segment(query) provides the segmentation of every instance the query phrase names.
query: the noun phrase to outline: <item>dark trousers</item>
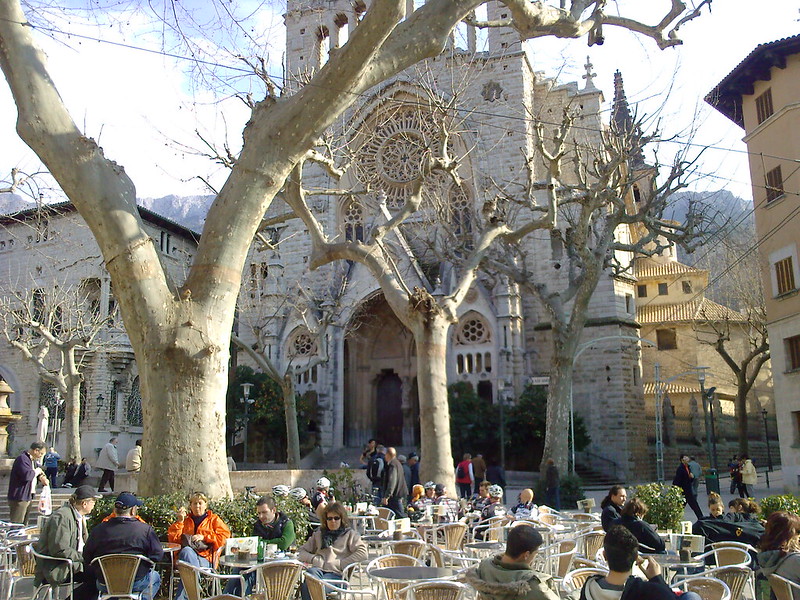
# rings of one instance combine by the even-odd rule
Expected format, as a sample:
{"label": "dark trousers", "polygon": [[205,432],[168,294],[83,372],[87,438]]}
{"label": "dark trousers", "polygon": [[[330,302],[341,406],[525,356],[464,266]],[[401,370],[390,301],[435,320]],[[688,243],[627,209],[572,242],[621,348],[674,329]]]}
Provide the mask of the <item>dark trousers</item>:
{"label": "dark trousers", "polygon": [[700,507],[697,500],[697,496],[690,490],[684,490],[684,494],[687,503],[694,512],[697,518],[700,519],[704,516]]}
{"label": "dark trousers", "polygon": [[545,494],[545,503],[546,505],[559,511],[561,510],[560,497],[560,486],[555,487],[546,489]]}
{"label": "dark trousers", "polygon": [[103,473],[101,477],[100,481],[98,485],[98,491],[105,491],[105,484],[108,483],[110,484],[110,490],[114,492],[114,487],[115,471],[108,469],[102,469]]}
{"label": "dark trousers", "polygon": [[472,494],[472,485],[471,481],[466,483],[458,483],[459,491],[459,497],[468,499]]}
{"label": "dark trousers", "polygon": [[405,518],[407,515],[405,510],[404,505],[403,499],[396,497],[390,497],[387,502],[387,507],[394,511],[396,518]]}
{"label": "dark trousers", "polygon": [[54,488],[58,487],[57,484],[57,480],[58,466],[54,467],[50,467],[46,468],[45,473],[50,482],[51,487]]}

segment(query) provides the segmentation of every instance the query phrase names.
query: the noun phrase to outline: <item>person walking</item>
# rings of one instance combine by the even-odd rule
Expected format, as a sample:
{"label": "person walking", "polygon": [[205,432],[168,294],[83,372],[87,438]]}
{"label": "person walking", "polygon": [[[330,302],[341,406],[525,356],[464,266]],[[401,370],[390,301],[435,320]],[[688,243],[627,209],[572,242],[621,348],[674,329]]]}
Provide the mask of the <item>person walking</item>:
{"label": "person walking", "polygon": [[484,481],[486,477],[487,466],[482,454],[478,453],[472,460],[472,463],[475,481],[474,482],[474,488],[473,493],[478,494],[480,483]]}
{"label": "person walking", "polygon": [[747,454],[742,454],[741,457],[742,464],[741,469],[741,482],[738,486],[739,494],[741,498],[752,498],[754,495],[754,487],[757,481],[757,474],[755,466]]}
{"label": "person walking", "polygon": [[456,480],[459,490],[459,496],[462,498],[467,499],[473,494],[472,490],[474,486],[475,478],[470,453],[464,453],[462,460],[456,467]]}
{"label": "person walking", "polygon": [[741,482],[741,464],[738,457],[734,454],[731,458],[728,464],[730,479],[730,494],[734,494],[734,492],[738,490],[739,485]]}
{"label": "person walking", "polygon": [[404,504],[408,496],[408,491],[402,465],[397,457],[396,449],[391,447],[386,450],[385,458],[386,460],[386,466],[382,483],[383,495],[382,500],[382,504],[394,511],[396,518],[406,518],[406,513]]}
{"label": "person walking", "polygon": [[694,495],[698,496],[700,481],[702,477],[702,468],[696,460],[694,456],[690,456],[690,460],[688,464],[689,469],[693,477],[692,484]]}
{"label": "person walking", "polygon": [[48,452],[44,455],[43,462],[44,469],[46,476],[50,482],[51,488],[56,488],[57,486],[58,463],[61,459],[60,455],[56,452],[54,447],[50,447]]}
{"label": "person walking", "polygon": [[120,466],[116,443],[117,445],[117,437],[112,437],[100,452],[96,463],[94,467],[103,471],[98,487],[99,492],[106,492],[105,486],[108,482],[111,491],[114,491],[114,484],[115,470]]}
{"label": "person walking", "polygon": [[688,455],[682,455],[680,464],[677,468],[672,484],[681,488],[685,498],[690,507],[695,513],[698,520],[703,518],[704,516],[698,503],[696,493],[695,495],[693,485],[694,476],[691,472],[689,465],[690,460]]}
{"label": "person walking", "polygon": [[548,458],[546,462],[545,483],[545,503],[552,508],[559,510],[561,509],[560,502],[560,478],[558,470],[552,458]]}

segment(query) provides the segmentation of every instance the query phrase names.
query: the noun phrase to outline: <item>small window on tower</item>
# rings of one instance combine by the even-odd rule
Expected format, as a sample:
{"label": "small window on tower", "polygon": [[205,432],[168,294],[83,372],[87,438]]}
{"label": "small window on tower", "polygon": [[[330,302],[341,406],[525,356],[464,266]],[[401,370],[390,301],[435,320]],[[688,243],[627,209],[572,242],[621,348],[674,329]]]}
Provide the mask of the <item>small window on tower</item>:
{"label": "small window on tower", "polygon": [[647,297],[647,286],[646,284],[642,284],[637,286],[637,293],[638,297],[642,298]]}
{"label": "small window on tower", "polygon": [[691,294],[693,290],[692,286],[692,282],[688,280],[684,280],[680,283],[682,283],[682,289],[684,294]]}

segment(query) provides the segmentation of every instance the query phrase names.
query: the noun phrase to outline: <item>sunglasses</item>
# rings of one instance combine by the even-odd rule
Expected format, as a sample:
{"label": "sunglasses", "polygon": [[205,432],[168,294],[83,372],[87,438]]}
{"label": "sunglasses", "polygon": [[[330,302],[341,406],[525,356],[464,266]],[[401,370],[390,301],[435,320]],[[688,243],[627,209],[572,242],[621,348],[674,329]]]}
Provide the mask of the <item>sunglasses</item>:
{"label": "sunglasses", "polygon": [[326,521],[340,521],[342,517],[338,516],[328,516],[327,518],[326,516]]}

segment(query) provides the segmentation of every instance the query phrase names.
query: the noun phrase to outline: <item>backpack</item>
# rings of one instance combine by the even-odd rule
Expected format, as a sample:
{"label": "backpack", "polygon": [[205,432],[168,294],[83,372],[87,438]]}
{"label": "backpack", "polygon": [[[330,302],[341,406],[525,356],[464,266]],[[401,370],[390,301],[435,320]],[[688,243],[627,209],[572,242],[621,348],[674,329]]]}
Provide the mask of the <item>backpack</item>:
{"label": "backpack", "polygon": [[379,483],[381,480],[385,463],[383,454],[375,453],[369,459],[367,466],[366,472],[368,479],[374,483]]}
{"label": "backpack", "polygon": [[457,468],[456,475],[457,479],[463,479],[467,477],[467,475],[462,464],[459,464]]}

